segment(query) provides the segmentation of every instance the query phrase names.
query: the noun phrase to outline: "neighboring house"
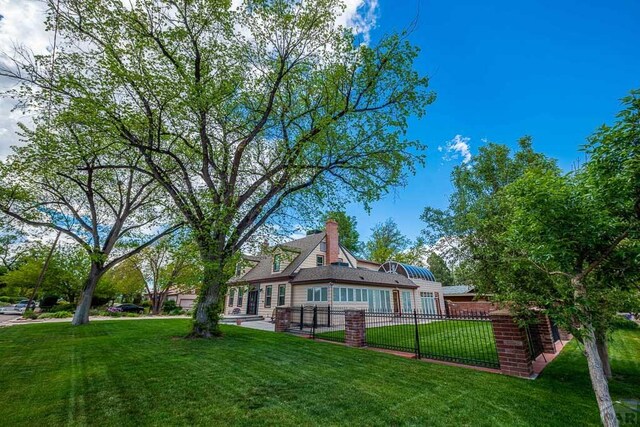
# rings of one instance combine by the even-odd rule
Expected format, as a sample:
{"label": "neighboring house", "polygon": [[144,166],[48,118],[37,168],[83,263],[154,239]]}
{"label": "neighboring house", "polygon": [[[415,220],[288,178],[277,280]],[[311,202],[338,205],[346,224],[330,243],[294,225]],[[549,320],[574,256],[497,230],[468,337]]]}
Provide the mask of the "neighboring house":
{"label": "neighboring house", "polygon": [[457,285],[453,286],[444,286],[442,289],[443,292],[448,314],[463,314],[486,313],[495,309],[496,307],[487,296],[481,295],[476,292],[473,286],[467,285]]}
{"label": "neighboring house", "polygon": [[177,305],[183,309],[188,310],[194,308],[197,295],[194,291],[189,292],[181,291],[178,289],[170,289],[167,293],[165,301],[175,301]]}
{"label": "neighboring house", "polygon": [[321,307],[367,309],[373,311],[396,312],[406,312],[414,310],[436,314],[445,314],[445,307],[442,286],[428,269],[389,261],[381,265],[377,263],[357,258],[339,243],[338,224],[332,220],[326,222],[326,229],[296,240],[268,248],[259,256],[244,256],[236,271],[236,275],[230,281],[225,303],[224,314],[260,315],[271,318],[275,307],[314,305]]}

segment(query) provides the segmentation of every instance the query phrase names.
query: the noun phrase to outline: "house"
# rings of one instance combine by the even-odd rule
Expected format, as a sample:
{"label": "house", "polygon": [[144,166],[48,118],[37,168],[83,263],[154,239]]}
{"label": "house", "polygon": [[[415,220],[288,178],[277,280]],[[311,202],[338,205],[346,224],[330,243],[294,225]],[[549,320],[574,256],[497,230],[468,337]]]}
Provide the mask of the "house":
{"label": "house", "polygon": [[224,314],[260,315],[269,318],[277,307],[314,305],[320,307],[364,309],[387,312],[410,312],[414,310],[435,314],[445,314],[445,307],[442,286],[428,269],[389,261],[381,265],[371,261],[359,259],[340,244],[337,221],[328,220],[324,231],[315,231],[303,238],[266,248],[260,256],[244,256],[236,270],[236,275],[230,280],[225,302]]}
{"label": "house", "polygon": [[453,286],[443,286],[443,294],[447,310],[447,314],[453,315],[460,314],[464,315],[466,314],[487,313],[496,309],[498,307],[489,300],[488,296],[479,294],[476,292],[474,287],[469,285],[457,285]]}

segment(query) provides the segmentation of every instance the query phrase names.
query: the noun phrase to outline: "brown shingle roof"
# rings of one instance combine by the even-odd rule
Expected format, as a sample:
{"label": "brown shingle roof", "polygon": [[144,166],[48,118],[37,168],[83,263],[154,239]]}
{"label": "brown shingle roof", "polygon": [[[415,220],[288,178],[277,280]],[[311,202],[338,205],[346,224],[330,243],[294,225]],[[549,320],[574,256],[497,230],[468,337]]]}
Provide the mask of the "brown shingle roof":
{"label": "brown shingle roof", "polygon": [[325,233],[321,232],[303,237],[303,238],[291,241],[281,245],[275,245],[283,249],[299,253],[283,270],[277,273],[272,273],[272,255],[262,255],[254,258],[258,259],[258,264],[243,276],[239,278],[232,278],[229,282],[253,282],[267,280],[281,279],[290,277],[298,267],[311,253],[320,243],[325,238]]}
{"label": "brown shingle roof", "polygon": [[293,284],[328,282],[364,284],[368,285],[407,288],[415,288],[419,287],[406,277],[401,275],[356,268],[352,268],[341,266],[328,265],[330,266],[301,269],[291,282]]}

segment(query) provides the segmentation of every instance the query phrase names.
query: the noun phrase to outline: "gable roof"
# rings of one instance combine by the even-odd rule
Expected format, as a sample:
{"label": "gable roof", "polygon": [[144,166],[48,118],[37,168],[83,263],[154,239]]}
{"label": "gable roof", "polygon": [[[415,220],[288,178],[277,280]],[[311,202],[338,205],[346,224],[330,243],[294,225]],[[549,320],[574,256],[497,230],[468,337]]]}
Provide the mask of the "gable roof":
{"label": "gable roof", "polygon": [[276,273],[272,272],[272,255],[253,256],[258,262],[256,266],[247,272],[244,276],[231,278],[230,282],[250,282],[254,281],[280,279],[290,277],[299,266],[313,251],[325,237],[326,233],[321,232],[275,246],[276,248],[280,248],[294,252],[298,252],[298,255],[281,271]]}
{"label": "gable roof", "polygon": [[292,284],[327,282],[390,286],[402,288],[417,288],[419,287],[406,277],[398,274],[393,274],[364,269],[346,267],[344,266],[329,265],[320,267],[302,269],[298,273],[291,281]]}

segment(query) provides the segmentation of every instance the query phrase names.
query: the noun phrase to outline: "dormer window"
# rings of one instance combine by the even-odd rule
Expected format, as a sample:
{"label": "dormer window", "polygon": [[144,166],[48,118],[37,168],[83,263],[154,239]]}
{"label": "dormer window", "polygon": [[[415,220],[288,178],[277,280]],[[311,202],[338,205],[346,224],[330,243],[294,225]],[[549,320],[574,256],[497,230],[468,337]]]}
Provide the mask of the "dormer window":
{"label": "dormer window", "polygon": [[235,272],[235,276],[241,276],[242,272],[242,268],[241,263],[237,263],[239,264],[236,264]]}
{"label": "dormer window", "polygon": [[317,255],[316,258],[316,266],[324,266],[325,264],[325,259],[324,255]]}
{"label": "dormer window", "polygon": [[272,271],[275,272],[279,272],[280,270],[280,265],[281,261],[280,254],[275,254],[273,258],[273,267]]}

